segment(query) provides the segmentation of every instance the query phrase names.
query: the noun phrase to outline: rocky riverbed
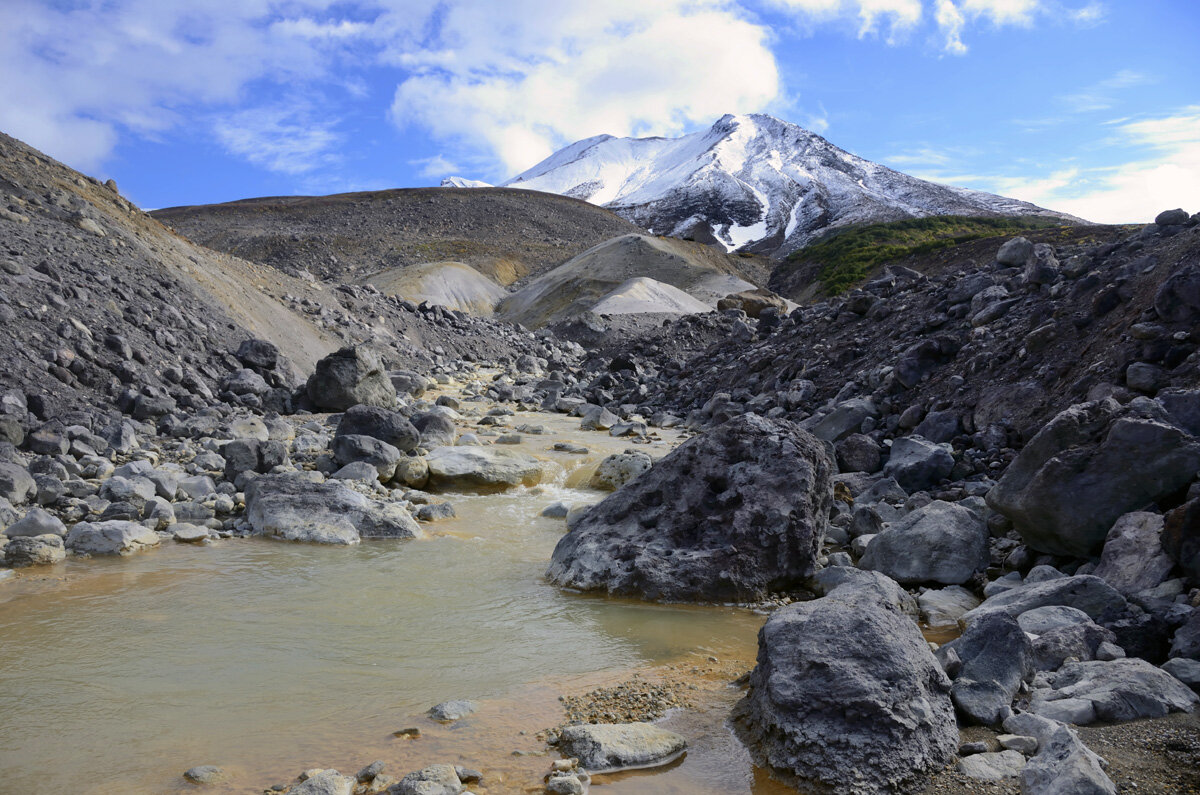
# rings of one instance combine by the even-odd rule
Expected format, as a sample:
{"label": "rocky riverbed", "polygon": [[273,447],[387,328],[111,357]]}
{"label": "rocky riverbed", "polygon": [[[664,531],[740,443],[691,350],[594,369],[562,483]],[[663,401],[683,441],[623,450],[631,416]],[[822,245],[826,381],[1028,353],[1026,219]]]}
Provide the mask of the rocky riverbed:
{"label": "rocky riverbed", "polygon": [[1169,209],[1149,225],[996,240],[880,268],[849,293],[792,309],[775,295],[747,292],[722,299],[719,311],[640,320],[584,315],[537,332],[301,272],[278,273],[205,250],[169,233],[118,194],[4,137],[0,147],[4,191],[0,370],[0,712],[6,724],[0,771],[7,788],[139,792],[260,789],[312,793],[582,792],[601,783],[612,792],[951,792],[986,787],[1026,793],[1189,790],[1194,759],[1200,649],[1200,218]]}

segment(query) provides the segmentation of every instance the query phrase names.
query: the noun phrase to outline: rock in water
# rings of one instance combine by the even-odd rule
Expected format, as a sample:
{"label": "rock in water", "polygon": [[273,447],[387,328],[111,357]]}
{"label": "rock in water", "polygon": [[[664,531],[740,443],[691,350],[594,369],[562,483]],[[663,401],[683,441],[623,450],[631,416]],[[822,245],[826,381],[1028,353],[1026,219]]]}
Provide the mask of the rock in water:
{"label": "rock in water", "polygon": [[912,790],[953,759],[959,742],[949,683],[914,622],[895,607],[854,589],[838,589],[837,593],[815,601],[793,604],[774,613],[760,632],[757,665],[750,678],[751,691],[734,712],[756,752],[772,766],[796,777],[804,788],[822,792],[869,793]]}
{"label": "rock in water", "polygon": [[337,411],[343,411],[359,404],[389,408],[396,402],[396,391],[389,378],[378,355],[364,346],[347,346],[318,361],[314,372],[307,382],[307,393],[310,400],[319,408]]}
{"label": "rock in water", "polygon": [[113,520],[93,523],[81,522],[72,527],[66,538],[66,546],[77,554],[114,554],[124,556],[159,545],[160,540],[156,532],[140,524],[129,521]]}
{"label": "rock in water", "polygon": [[340,544],[357,544],[361,537],[384,537],[409,538],[423,536],[422,530],[401,505],[377,503],[337,482],[318,483],[299,473],[282,473],[257,477],[246,488],[246,516],[256,533],[288,540]]}
{"label": "rock in water", "polygon": [[1200,441],[1171,422],[1164,408],[1152,401],[1133,401],[1140,406],[1125,409],[1111,399],[1072,406],[1049,421],[1022,450],[996,486],[986,495],[989,506],[1010,518],[1028,545],[1046,553],[1079,556],[1092,555],[1119,517],[1172,494],[1188,484],[1200,467]]}
{"label": "rock in water", "polygon": [[560,748],[568,757],[577,757],[582,766],[591,771],[598,771],[657,765],[670,761],[686,748],[686,740],[680,735],[644,722],[625,724],[588,724],[565,727],[560,736]]}
{"label": "rock in water", "polygon": [[647,471],[586,512],[557,544],[546,577],[562,587],[630,594],[661,601],[749,601],[799,582],[814,572],[832,500],[831,474],[834,468],[821,442],[791,422],[745,414],[688,441]]}
{"label": "rock in water", "polygon": [[533,486],[541,481],[546,471],[545,464],[532,456],[516,451],[482,447],[437,447],[426,458],[430,485],[435,488],[462,488],[486,491],[497,491],[520,485]]}

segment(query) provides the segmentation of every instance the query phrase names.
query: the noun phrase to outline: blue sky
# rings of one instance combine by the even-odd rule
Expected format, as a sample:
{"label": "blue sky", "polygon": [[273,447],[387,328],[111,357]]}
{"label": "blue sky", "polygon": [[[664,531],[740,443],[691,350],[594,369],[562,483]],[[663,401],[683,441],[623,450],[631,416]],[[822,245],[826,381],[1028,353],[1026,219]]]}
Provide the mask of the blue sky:
{"label": "blue sky", "polygon": [[246,197],[432,185],[453,174],[496,182],[516,174],[565,144],[590,135],[676,135],[705,128],[726,112],[767,112],[808,127],[853,153],[925,178],[1009,195],[1102,222],[1144,222],[1168,206],[1200,211],[1200,5],[1196,0],[422,0],[186,0],[4,0],[0,5],[0,129],[87,173],[115,180],[142,207],[214,202]]}

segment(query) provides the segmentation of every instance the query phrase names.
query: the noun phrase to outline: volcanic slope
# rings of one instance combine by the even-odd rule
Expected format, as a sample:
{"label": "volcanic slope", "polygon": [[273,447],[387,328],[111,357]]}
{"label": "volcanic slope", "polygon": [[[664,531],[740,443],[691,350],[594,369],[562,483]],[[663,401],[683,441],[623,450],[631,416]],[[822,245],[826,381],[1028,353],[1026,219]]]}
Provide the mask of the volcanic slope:
{"label": "volcanic slope", "polygon": [[[694,302],[667,297],[668,291],[647,282],[641,282],[642,298],[651,297],[650,301],[638,300],[636,308],[666,313],[695,312],[701,304],[711,308],[723,296],[754,288],[762,276],[759,259],[731,257],[711,247],[692,242],[642,235],[626,235],[600,244],[533,280],[501,302],[497,310],[501,316],[532,328],[578,317],[591,311],[609,296],[638,286],[629,284],[630,280],[648,279],[687,294]],[[746,269],[739,267],[744,261]]]}
{"label": "volcanic slope", "polygon": [[710,129],[677,138],[619,138],[603,135],[576,142],[507,182],[506,186],[571,195],[605,207],[655,233],[723,244],[727,248],[781,257],[807,244],[826,228],[939,215],[1053,217],[1072,224],[1079,219],[1006,197],[924,181],[851,154],[810,131],[766,114],[722,116]]}
{"label": "volcanic slope", "polygon": [[113,182],[101,184],[0,133],[0,325],[5,333],[0,335],[0,414],[16,413],[25,424],[27,407],[34,419],[111,412],[114,406],[151,418],[178,407],[196,409],[221,402],[224,381],[243,367],[234,355],[243,341],[253,337],[274,343],[294,367],[281,369],[282,386],[291,388],[327,353],[346,344],[367,343],[384,353],[388,366],[425,368],[446,357],[509,362],[524,354],[548,355],[544,341],[506,324],[413,304],[384,294],[376,286],[315,283],[199,246],[174,233],[121,196]]}
{"label": "volcanic slope", "polygon": [[500,285],[509,285],[523,277],[538,275],[607,239],[642,230],[606,210],[569,197],[500,188],[471,189],[423,188],[351,193],[317,197],[276,197],[249,199],[221,204],[166,208],[151,214],[194,242],[300,276],[310,275],[339,282],[360,282],[384,270],[427,263],[452,261],[467,264]]}

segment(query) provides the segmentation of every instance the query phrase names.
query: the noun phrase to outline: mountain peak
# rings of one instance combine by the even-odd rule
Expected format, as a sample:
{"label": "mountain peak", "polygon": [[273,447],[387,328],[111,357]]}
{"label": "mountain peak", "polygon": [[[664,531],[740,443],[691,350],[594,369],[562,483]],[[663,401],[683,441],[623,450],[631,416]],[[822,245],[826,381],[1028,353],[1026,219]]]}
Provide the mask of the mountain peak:
{"label": "mountain peak", "polygon": [[819,135],[774,116],[759,114],[724,114],[709,129],[676,138],[617,138],[604,134],[573,143],[503,185],[566,195],[606,207],[654,233],[719,243],[727,249],[783,256],[801,247],[829,228],[936,215],[1002,216],[1041,215],[1076,220],[1014,199],[926,182],[848,153]]}

